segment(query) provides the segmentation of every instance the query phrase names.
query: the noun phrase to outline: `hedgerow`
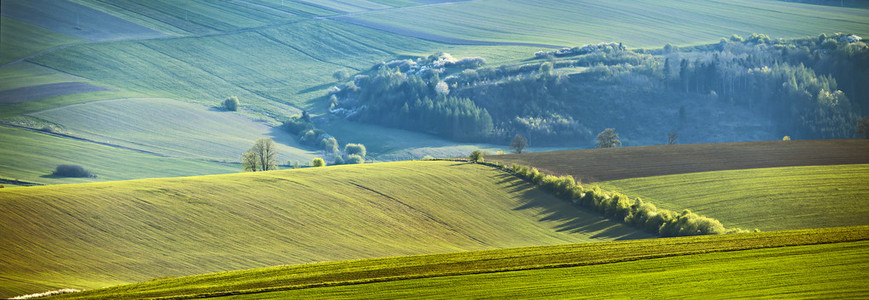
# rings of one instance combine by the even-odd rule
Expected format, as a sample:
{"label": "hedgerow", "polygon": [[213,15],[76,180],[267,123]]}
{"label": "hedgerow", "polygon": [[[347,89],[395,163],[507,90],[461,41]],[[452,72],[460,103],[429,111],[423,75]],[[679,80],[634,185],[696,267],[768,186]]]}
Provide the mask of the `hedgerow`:
{"label": "hedgerow", "polygon": [[686,209],[680,213],[670,210],[660,208],[639,198],[632,198],[618,192],[601,190],[599,186],[584,187],[571,176],[558,176],[548,175],[535,168],[514,164],[508,167],[499,163],[485,162],[478,162],[513,174],[532,183],[577,206],[593,209],[608,217],[644,230],[662,237],[701,235],[747,232],[746,230],[735,228],[727,229],[718,220],[697,214]]}

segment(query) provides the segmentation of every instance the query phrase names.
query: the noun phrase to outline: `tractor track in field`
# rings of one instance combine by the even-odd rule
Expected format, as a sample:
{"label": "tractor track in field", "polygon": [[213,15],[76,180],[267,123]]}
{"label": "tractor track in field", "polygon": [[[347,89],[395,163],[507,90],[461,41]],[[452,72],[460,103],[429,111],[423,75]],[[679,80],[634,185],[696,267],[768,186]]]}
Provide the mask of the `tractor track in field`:
{"label": "tractor track in field", "polygon": [[487,245],[486,243],[474,237],[459,231],[454,228],[449,224],[437,218],[426,212],[416,208],[411,205],[401,201],[393,197],[373,189],[351,181],[349,183],[357,187],[375,194],[379,195],[396,203],[410,210],[411,211],[416,212],[435,223],[441,225],[446,229],[453,232],[457,235],[460,235],[472,240],[482,245]]}
{"label": "tractor track in field", "polygon": [[132,151],[139,153],[161,157],[166,158],[179,158],[176,157],[140,149],[133,148],[94,140],[61,133],[51,132],[27,127],[4,123],[0,123],[0,127],[1,126],[12,128],[25,130],[37,133],[56,137],[69,139],[77,141],[90,143],[120,149]]}

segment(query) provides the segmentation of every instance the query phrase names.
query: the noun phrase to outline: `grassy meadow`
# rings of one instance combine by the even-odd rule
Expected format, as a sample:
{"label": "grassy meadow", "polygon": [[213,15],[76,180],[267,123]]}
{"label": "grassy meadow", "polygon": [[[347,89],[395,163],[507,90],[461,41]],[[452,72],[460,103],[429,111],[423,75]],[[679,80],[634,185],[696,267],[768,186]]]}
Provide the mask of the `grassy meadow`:
{"label": "grassy meadow", "polygon": [[274,267],[157,280],[67,295],[60,298],[74,299],[178,297],[183,298],[230,296],[246,299],[290,298],[366,298],[449,297],[454,298],[517,297],[569,298],[578,297],[641,297],[653,292],[662,296],[689,296],[698,292],[724,298],[731,297],[794,293],[801,295],[864,295],[869,291],[857,282],[865,273],[868,231],[866,226],[724,235],[575,244],[358,260]]}
{"label": "grassy meadow", "polygon": [[720,220],[726,227],[757,228],[763,231],[860,225],[869,225],[869,209],[864,205],[869,196],[869,186],[865,185],[869,177],[869,165],[864,164],[849,165],[809,166],[734,170],[647,177],[609,181],[600,183],[602,187],[624,193],[632,197],[639,197],[662,208],[685,209]]}
{"label": "grassy meadow", "polygon": [[0,189],[0,244],[9,245],[0,251],[2,297],[64,287],[94,288],[167,276],[178,276],[277,265],[353,259],[652,237],[591,212],[581,211],[513,176],[485,166],[455,162],[397,162],[389,163],[180,178],[156,179]]}

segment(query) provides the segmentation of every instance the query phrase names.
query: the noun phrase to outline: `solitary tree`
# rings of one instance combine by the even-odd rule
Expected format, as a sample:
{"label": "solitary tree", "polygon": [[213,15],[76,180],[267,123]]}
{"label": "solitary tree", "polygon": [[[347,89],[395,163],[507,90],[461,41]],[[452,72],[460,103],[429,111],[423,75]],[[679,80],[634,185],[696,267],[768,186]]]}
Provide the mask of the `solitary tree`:
{"label": "solitary tree", "polygon": [[469,161],[473,163],[484,162],[484,154],[482,150],[474,150],[469,156]]}
{"label": "solitary tree", "polygon": [[526,138],[518,134],[516,134],[513,139],[511,145],[511,150],[515,153],[519,154],[523,153],[524,149],[527,147],[528,143]]}
{"label": "solitary tree", "polygon": [[324,160],[321,158],[314,158],[311,165],[313,167],[323,167],[326,165]]}
{"label": "solitary tree", "polygon": [[859,119],[857,125],[857,134],[863,136],[861,137],[865,138],[869,139],[869,116]]}
{"label": "solitary tree", "polygon": [[237,111],[238,107],[240,103],[238,98],[235,96],[230,96],[225,99],[222,103],[223,108],[228,111]]}
{"label": "solitary tree", "polygon": [[260,171],[277,170],[277,147],[273,140],[269,138],[259,138],[254,144],[248,151],[249,152],[243,154],[242,159],[243,167],[245,171]]}
{"label": "solitary tree", "polygon": [[614,128],[607,128],[603,131],[597,135],[597,148],[612,148],[617,147],[621,145],[621,141],[619,139],[619,135],[616,133]]}
{"label": "solitary tree", "polygon": [[668,144],[671,145],[677,144],[677,132],[673,131],[668,133]]}

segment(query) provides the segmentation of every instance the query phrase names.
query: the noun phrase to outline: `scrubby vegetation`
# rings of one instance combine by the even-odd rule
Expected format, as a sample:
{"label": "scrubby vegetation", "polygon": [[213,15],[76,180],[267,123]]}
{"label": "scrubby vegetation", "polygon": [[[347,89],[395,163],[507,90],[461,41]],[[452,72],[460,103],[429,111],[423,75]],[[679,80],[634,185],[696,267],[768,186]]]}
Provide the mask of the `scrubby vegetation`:
{"label": "scrubby vegetation", "polygon": [[869,63],[869,50],[858,36],[846,34],[824,35],[791,40],[773,39],[761,34],[753,34],[746,39],[735,35],[714,44],[683,48],[668,45],[662,49],[644,49],[630,50],[620,43],[606,43],[538,53],[535,62],[522,65],[485,67],[483,63],[444,63],[457,60],[443,52],[424,58],[393,61],[376,65],[371,75],[357,75],[331,92],[333,114],[353,120],[426,132],[461,141],[482,141],[507,144],[516,133],[537,144],[550,145],[576,144],[585,146],[592,137],[592,128],[601,124],[615,124],[636,140],[652,141],[661,139],[650,135],[649,123],[657,123],[664,133],[677,131],[700,117],[693,115],[709,106],[743,108],[747,115],[732,115],[726,117],[765,120],[772,124],[763,129],[774,135],[789,134],[799,139],[852,137],[857,116],[869,110],[869,90],[861,82],[869,80],[869,71],[861,66]]}
{"label": "scrubby vegetation", "polygon": [[94,178],[97,176],[87,170],[83,167],[78,165],[73,165],[65,164],[63,165],[58,165],[52,174],[53,176],[64,177]]}

